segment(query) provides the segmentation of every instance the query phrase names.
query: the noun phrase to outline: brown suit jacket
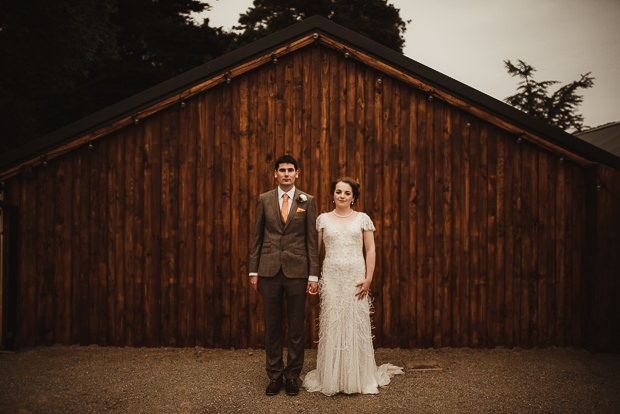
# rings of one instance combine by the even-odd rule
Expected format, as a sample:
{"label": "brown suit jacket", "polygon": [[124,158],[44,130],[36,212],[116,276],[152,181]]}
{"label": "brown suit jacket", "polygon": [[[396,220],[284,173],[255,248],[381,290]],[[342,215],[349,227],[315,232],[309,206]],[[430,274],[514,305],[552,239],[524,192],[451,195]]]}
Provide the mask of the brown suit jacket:
{"label": "brown suit jacket", "polygon": [[[255,222],[250,257],[249,272],[268,277],[276,275],[281,268],[285,276],[291,278],[306,278],[310,275],[319,276],[318,240],[316,228],[316,207],[314,198],[296,188],[289,215],[285,224],[282,219],[280,212],[277,188],[260,195],[257,205]],[[307,201],[300,201],[300,194],[305,194]]]}

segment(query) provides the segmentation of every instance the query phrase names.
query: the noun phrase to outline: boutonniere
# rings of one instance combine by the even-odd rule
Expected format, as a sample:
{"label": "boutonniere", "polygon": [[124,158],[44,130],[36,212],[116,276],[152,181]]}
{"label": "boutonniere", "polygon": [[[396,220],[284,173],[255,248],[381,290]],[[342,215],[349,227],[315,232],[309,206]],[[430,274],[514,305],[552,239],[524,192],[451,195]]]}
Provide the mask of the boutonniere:
{"label": "boutonniere", "polygon": [[301,194],[297,197],[297,201],[300,203],[303,203],[307,201],[307,196],[305,194]]}

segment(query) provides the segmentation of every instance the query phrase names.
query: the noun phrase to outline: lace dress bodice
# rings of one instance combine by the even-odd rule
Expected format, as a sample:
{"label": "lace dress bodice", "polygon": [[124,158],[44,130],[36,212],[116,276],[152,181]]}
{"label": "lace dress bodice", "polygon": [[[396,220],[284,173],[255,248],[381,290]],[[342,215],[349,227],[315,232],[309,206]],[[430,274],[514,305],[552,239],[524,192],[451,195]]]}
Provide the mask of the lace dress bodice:
{"label": "lace dress bodice", "polygon": [[322,270],[322,281],[339,285],[335,289],[339,290],[343,289],[343,294],[356,290],[355,284],[364,280],[366,276],[366,270],[363,252],[363,232],[369,230],[374,232],[375,228],[370,218],[364,213],[355,213],[356,217],[348,223],[334,223],[337,218],[331,217],[327,212],[319,216],[317,220],[317,230],[322,233],[326,252]]}

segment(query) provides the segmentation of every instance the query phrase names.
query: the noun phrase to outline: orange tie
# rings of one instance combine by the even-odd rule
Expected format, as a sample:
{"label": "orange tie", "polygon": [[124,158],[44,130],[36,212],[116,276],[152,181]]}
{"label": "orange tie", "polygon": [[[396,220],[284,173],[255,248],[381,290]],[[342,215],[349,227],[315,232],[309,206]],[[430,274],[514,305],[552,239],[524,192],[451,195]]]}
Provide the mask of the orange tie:
{"label": "orange tie", "polygon": [[288,203],[288,194],[285,193],[283,196],[283,200],[281,210],[281,214],[284,222],[286,223],[286,222],[288,215],[289,210]]}

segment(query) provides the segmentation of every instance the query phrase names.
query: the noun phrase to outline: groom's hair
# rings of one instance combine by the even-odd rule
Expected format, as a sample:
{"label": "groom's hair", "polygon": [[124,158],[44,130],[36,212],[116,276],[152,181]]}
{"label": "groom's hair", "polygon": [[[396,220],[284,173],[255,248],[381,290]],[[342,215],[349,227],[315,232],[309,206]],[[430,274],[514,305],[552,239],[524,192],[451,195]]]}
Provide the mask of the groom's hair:
{"label": "groom's hair", "polygon": [[284,155],[280,157],[275,161],[275,170],[277,171],[279,167],[279,165],[285,163],[283,164],[289,163],[294,165],[295,170],[297,170],[298,166],[297,162],[292,156],[288,155]]}

